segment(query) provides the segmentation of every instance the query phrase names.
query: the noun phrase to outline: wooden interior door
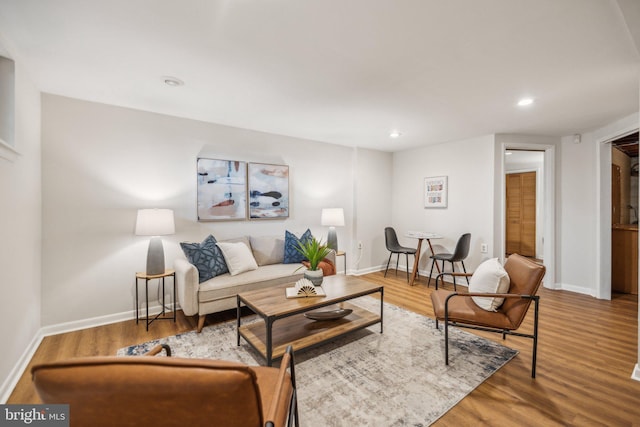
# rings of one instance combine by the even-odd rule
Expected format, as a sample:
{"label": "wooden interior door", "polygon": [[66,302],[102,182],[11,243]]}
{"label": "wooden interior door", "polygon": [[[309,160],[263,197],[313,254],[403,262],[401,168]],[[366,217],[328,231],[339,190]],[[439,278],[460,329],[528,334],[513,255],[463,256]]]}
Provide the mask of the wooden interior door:
{"label": "wooden interior door", "polygon": [[535,257],[536,253],[536,172],[508,174],[506,178],[506,254],[517,253],[524,256]]}
{"label": "wooden interior door", "polygon": [[621,170],[620,165],[612,164],[612,185],[611,189],[612,199],[611,210],[612,224],[621,224],[621,212],[620,208],[621,204]]}

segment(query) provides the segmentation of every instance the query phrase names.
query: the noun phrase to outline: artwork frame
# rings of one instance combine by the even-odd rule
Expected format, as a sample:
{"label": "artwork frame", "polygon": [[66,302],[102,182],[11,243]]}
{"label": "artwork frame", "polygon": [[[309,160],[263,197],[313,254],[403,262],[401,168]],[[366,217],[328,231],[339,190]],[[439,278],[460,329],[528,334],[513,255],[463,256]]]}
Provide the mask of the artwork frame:
{"label": "artwork frame", "polygon": [[424,208],[447,208],[448,204],[448,176],[435,176],[433,177],[424,177],[424,187],[423,191],[424,195]]}
{"label": "artwork frame", "polygon": [[231,221],[244,220],[248,219],[247,196],[247,162],[232,160],[227,160],[204,158],[197,158],[197,218],[199,222],[220,221]]}
{"label": "artwork frame", "polygon": [[289,199],[289,166],[285,165],[262,163],[249,163],[247,169],[249,217],[250,220],[279,219],[285,219],[289,217],[290,206]]}

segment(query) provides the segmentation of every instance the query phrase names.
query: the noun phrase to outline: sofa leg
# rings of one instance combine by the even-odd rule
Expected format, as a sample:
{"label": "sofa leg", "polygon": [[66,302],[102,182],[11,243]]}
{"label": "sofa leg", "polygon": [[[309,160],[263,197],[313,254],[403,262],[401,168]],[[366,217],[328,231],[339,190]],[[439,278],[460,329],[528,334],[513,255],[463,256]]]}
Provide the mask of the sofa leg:
{"label": "sofa leg", "polygon": [[206,315],[199,315],[197,329],[197,333],[201,333],[206,319]]}

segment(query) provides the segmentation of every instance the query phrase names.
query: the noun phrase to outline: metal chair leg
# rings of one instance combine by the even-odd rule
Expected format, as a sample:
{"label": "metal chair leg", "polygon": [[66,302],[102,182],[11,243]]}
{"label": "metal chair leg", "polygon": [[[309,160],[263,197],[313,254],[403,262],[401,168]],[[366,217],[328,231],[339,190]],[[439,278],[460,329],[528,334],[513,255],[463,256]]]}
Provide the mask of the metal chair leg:
{"label": "metal chair leg", "polygon": [[[467,273],[466,270],[466,266],[465,268],[464,262],[465,261],[461,260],[461,265],[462,263],[463,270],[465,274]],[[469,284],[469,277],[467,276],[465,276],[467,283],[468,286]]]}
{"label": "metal chair leg", "polygon": [[384,277],[386,278],[387,273],[389,266],[391,258],[393,254],[391,251],[389,257],[387,265],[387,268],[386,266]]}
{"label": "metal chair leg", "polygon": [[397,254],[396,267],[395,271],[396,273],[396,277],[397,277],[399,262],[399,253],[400,255],[399,251]]}
{"label": "metal chair leg", "polygon": [[[456,277],[457,276],[453,275],[453,279],[454,291],[457,291],[456,282]],[[451,262],[452,266],[452,273],[455,273],[455,266],[454,262]]]}
{"label": "metal chair leg", "polygon": [[407,278],[407,282],[408,284],[410,279],[409,276],[409,266],[408,257],[408,253],[405,253],[406,259],[406,268]]}
{"label": "metal chair leg", "polygon": [[434,265],[437,261],[434,259],[432,259],[432,262],[429,276],[428,283],[428,288],[430,285],[430,281],[431,283],[432,276]]}

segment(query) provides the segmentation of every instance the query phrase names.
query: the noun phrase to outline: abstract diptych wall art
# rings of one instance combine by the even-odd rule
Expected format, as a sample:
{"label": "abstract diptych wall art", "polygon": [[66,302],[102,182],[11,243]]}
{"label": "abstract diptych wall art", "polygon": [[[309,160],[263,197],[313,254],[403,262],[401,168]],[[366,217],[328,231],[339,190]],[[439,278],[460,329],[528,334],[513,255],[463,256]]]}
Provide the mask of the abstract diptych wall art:
{"label": "abstract diptych wall art", "polygon": [[247,219],[247,209],[246,196],[247,192],[246,179],[247,162],[198,158],[197,163],[197,213],[199,221],[234,220],[242,220]]}
{"label": "abstract diptych wall art", "polygon": [[256,163],[250,163],[248,169],[249,210],[251,219],[286,218],[289,216],[289,167],[282,165],[276,165]]}
{"label": "abstract diptych wall art", "polygon": [[197,158],[197,213],[199,221],[213,221],[259,219],[283,219],[289,217],[289,166],[258,163],[250,163],[238,161]]}

